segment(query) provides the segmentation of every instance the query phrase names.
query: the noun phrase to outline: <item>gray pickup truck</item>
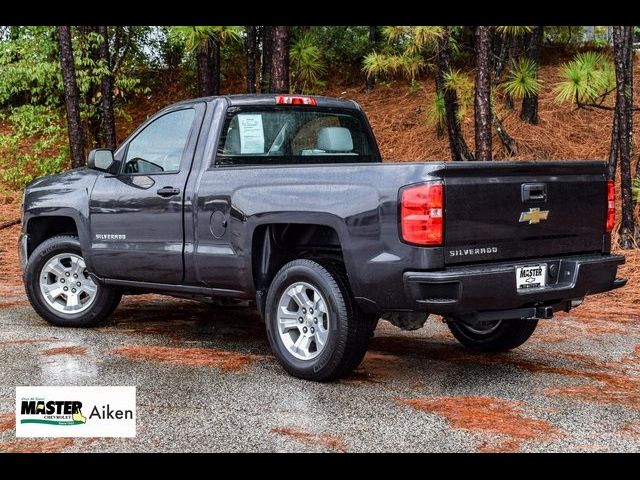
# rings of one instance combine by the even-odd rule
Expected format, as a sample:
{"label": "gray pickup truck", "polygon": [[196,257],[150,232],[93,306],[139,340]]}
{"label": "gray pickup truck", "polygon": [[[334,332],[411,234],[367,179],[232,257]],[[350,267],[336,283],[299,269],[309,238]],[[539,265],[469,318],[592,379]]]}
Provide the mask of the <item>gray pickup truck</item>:
{"label": "gray pickup truck", "polygon": [[613,184],[606,179],[604,162],[497,162],[383,163],[367,119],[356,102],[331,98],[284,95],[244,95],[189,100],[164,108],[133,132],[114,153],[103,149],[91,151],[86,167],[35,180],[25,188],[20,252],[27,295],[34,309],[52,325],[87,328],[105,320],[116,307],[122,295],[154,292],[206,301],[224,298],[252,300],[264,319],[272,350],[285,369],[295,376],[320,381],[338,378],[355,368],[362,359],[379,318],[385,318],[401,328],[418,329],[430,313],[443,315],[454,336],[465,346],[485,351],[501,351],[519,346],[531,336],[539,320],[578,305],[585,296],[625,285],[615,274],[624,257],[611,254],[611,231],[615,223]]}

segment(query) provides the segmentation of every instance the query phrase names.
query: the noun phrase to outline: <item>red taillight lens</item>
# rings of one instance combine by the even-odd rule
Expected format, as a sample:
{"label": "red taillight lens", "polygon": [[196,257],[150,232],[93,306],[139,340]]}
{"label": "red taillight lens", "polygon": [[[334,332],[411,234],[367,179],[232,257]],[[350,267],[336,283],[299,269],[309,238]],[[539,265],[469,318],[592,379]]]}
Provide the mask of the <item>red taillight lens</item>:
{"label": "red taillight lens", "polygon": [[401,192],[401,231],[403,240],[409,243],[421,245],[441,245],[443,240],[443,220],[444,210],[443,185],[440,181],[408,187]]}
{"label": "red taillight lens", "polygon": [[608,233],[612,232],[615,225],[615,184],[613,180],[608,180],[607,185],[607,211],[606,228],[606,232]]}
{"label": "red taillight lens", "polygon": [[283,95],[279,96],[276,96],[276,105],[298,105],[313,106],[317,106],[317,102],[315,98],[304,96],[300,96]]}

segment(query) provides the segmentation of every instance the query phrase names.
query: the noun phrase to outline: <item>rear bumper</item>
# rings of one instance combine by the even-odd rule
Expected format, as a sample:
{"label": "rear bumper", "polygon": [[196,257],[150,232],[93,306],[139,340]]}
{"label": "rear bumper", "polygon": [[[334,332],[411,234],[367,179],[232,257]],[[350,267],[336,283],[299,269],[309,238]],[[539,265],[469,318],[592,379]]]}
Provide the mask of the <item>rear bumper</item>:
{"label": "rear bumper", "polygon": [[[616,278],[617,268],[624,263],[624,257],[617,255],[596,255],[558,257],[528,261],[501,263],[476,266],[454,267],[432,272],[406,272],[403,277],[405,293],[412,310],[444,314],[450,313],[464,314],[490,310],[501,310],[540,305],[552,305],[621,287],[625,284],[625,280]],[[540,289],[517,292],[516,287],[515,266],[545,263],[549,266],[547,276],[547,286]]]}

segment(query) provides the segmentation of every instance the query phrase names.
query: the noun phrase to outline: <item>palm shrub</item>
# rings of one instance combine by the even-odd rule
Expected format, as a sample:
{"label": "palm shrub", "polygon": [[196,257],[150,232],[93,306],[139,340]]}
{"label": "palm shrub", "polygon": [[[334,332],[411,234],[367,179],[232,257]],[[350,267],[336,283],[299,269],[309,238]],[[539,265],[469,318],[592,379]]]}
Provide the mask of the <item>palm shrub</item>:
{"label": "palm shrub", "polygon": [[509,75],[503,86],[505,93],[519,99],[539,94],[541,83],[537,75],[538,65],[530,59],[526,58],[520,58],[509,72]]}
{"label": "palm shrub", "polygon": [[433,102],[428,106],[427,113],[427,123],[435,127],[439,133],[443,131],[446,125],[446,110],[444,96],[441,92],[436,92]]}
{"label": "palm shrub", "polygon": [[322,76],[326,73],[326,67],[321,50],[313,41],[312,37],[308,34],[304,34],[294,41],[290,49],[290,70],[292,90],[295,92],[306,93],[314,93],[326,86],[326,82],[322,80]]}
{"label": "palm shrub", "polygon": [[611,59],[604,53],[590,51],[576,54],[573,59],[560,67],[560,72],[561,81],[555,85],[554,92],[558,103],[572,102],[578,107],[601,103],[607,95],[615,89],[615,72]]}
{"label": "palm shrub", "polygon": [[463,120],[469,111],[473,107],[474,101],[474,83],[468,74],[456,69],[444,73],[444,88],[456,91],[459,104],[458,105],[458,116],[459,120]]}

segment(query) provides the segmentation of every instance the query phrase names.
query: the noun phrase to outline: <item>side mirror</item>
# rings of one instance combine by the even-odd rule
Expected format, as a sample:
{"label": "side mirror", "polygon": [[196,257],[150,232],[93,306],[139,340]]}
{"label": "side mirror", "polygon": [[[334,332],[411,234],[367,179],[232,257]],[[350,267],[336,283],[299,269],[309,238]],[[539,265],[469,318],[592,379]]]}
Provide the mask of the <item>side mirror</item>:
{"label": "side mirror", "polygon": [[112,151],[108,149],[95,149],[90,151],[87,160],[87,167],[99,171],[108,172],[115,163],[114,157]]}

